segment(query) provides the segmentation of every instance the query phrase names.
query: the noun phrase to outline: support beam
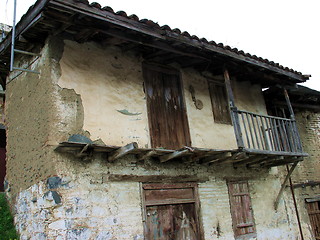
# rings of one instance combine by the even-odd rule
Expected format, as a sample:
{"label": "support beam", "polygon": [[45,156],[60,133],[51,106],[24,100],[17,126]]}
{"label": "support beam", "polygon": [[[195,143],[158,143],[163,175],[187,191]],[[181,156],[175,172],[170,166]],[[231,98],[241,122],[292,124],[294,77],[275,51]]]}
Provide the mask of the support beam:
{"label": "support beam", "polygon": [[76,157],[83,157],[87,155],[86,152],[88,149],[90,145],[91,144],[86,144],[79,153],[76,154]]}
{"label": "support beam", "polygon": [[287,175],[282,185],[275,202],[274,205],[275,210],[279,209],[278,208],[278,204],[279,206],[280,199],[286,186],[287,182],[289,179],[294,170],[298,163],[299,162],[295,162],[291,167],[287,174]]}
{"label": "support beam", "polygon": [[109,162],[113,162],[117,159],[122,157],[128,154],[137,148],[138,148],[138,144],[135,142],[128,144],[114,151],[108,156],[108,160]]}
{"label": "support beam", "polygon": [[171,159],[180,157],[185,156],[188,152],[189,154],[189,150],[187,149],[179,151],[172,152],[174,153],[167,154],[163,156],[159,157],[160,161],[161,162],[165,162],[171,160]]}
{"label": "support beam", "polygon": [[143,161],[147,159],[156,155],[157,155],[157,152],[152,150],[150,151],[149,151],[145,153],[139,155],[137,159],[139,161]]}
{"label": "support beam", "polygon": [[206,157],[200,160],[200,162],[204,164],[209,163],[215,163],[219,161],[219,162],[230,158],[231,156],[232,158],[232,153],[230,152],[223,152],[225,153],[215,154],[216,155]]}

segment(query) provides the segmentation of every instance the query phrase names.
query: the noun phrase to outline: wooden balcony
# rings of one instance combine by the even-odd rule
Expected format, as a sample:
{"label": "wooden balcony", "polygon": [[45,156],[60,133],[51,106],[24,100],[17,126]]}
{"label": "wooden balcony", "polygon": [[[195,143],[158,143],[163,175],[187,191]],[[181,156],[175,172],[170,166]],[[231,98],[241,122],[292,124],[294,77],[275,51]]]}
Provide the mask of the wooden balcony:
{"label": "wooden balcony", "polygon": [[236,119],[235,130],[237,139],[238,147],[245,152],[283,156],[304,157],[308,155],[303,152],[302,146],[295,120],[271,116],[263,115],[241,110],[234,109],[232,110],[233,118]]}

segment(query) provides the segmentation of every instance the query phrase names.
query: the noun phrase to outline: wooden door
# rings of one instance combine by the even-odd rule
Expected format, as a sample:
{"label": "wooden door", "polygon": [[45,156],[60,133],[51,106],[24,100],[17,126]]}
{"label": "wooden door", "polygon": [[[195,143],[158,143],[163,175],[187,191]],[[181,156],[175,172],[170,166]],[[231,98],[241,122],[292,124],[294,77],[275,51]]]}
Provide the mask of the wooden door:
{"label": "wooden door", "polygon": [[162,67],[144,64],[144,69],[143,69],[145,84],[145,89],[147,101],[151,144],[153,148],[161,147],[169,149],[178,149],[184,146],[190,146],[191,144],[188,124],[185,105],[183,97],[181,83],[179,74],[176,70]]}
{"label": "wooden door", "polygon": [[144,196],[146,225],[145,228],[145,239],[152,240],[200,240],[202,235],[200,230],[199,217],[199,205],[196,188],[197,184],[143,184]]}
{"label": "wooden door", "polygon": [[244,236],[246,235],[251,236],[255,235],[255,226],[252,208],[251,202],[248,185],[248,181],[229,181],[228,184],[231,212],[235,237]]}
{"label": "wooden door", "polygon": [[314,233],[315,237],[316,240],[320,240],[320,201],[315,201],[313,202],[308,202],[306,203],[311,225]]}

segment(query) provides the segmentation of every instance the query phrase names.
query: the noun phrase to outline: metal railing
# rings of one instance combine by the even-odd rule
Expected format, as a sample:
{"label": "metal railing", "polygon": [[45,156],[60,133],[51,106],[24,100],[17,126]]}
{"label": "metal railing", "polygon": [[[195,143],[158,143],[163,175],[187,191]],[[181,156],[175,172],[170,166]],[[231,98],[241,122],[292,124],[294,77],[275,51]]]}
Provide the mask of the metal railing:
{"label": "metal railing", "polygon": [[257,114],[251,112],[239,110],[233,110],[233,114],[237,115],[239,121],[238,134],[241,138],[243,145],[242,147],[250,149],[259,150],[263,150],[273,152],[303,153],[300,137],[297,128],[295,120],[277,117],[263,115]]}

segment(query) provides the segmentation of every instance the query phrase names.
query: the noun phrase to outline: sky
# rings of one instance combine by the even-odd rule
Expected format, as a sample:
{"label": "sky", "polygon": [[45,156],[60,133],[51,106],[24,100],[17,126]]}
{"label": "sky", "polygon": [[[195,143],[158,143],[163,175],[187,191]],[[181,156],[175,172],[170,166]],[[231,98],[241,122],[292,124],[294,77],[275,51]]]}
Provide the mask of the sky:
{"label": "sky", "polygon": [[[199,0],[195,1],[181,0],[160,0],[156,1],[146,0],[95,0],[103,6],[110,6],[115,11],[124,10],[128,15],[135,14],[141,19],[146,18],[163,25],[167,24],[172,28],[178,28],[183,31],[187,31],[192,35],[196,35],[200,38],[205,37],[206,39],[234,47],[259,57],[265,58],[305,74],[309,74],[313,76],[303,85],[320,91],[320,65],[319,61],[320,51],[320,35],[319,31],[320,19],[320,0],[210,0]],[[12,25],[14,0],[0,0],[0,22]],[[25,13],[36,0],[17,0],[17,21]]]}

